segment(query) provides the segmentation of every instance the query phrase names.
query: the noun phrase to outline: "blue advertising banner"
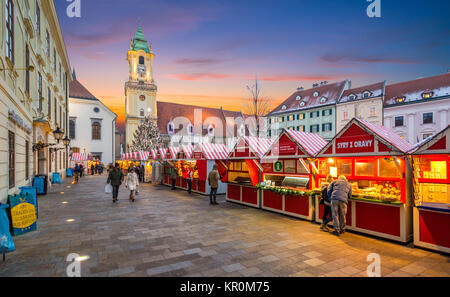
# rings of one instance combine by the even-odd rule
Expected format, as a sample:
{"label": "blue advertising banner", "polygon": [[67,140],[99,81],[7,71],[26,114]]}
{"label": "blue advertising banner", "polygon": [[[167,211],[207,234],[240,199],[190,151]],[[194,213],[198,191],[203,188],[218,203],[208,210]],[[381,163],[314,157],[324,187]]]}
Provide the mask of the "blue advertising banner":
{"label": "blue advertising banner", "polygon": [[17,195],[13,196],[9,196],[9,202],[11,213],[11,218],[14,236],[18,236],[30,232],[37,230],[37,225],[36,210],[33,198],[29,193],[24,193]]}

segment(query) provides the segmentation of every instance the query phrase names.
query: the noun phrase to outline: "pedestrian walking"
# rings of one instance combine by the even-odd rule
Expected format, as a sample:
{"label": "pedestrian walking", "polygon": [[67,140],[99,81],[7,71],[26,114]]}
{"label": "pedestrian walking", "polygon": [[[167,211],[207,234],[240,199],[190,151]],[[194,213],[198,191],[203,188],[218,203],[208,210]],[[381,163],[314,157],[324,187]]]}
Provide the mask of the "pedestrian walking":
{"label": "pedestrian walking", "polygon": [[348,200],[352,195],[352,187],[345,176],[341,175],[337,180],[332,182],[328,188],[328,192],[327,194],[331,202],[332,214],[334,226],[333,234],[338,236],[341,234],[345,233],[346,219]]}
{"label": "pedestrian walking", "polygon": [[188,189],[188,194],[191,194],[192,192],[192,184],[193,174],[193,170],[190,168],[188,168],[187,173],[186,179],[188,188],[187,191]]}
{"label": "pedestrian walking", "polygon": [[95,171],[95,168],[94,164],[92,164],[90,170],[91,168],[91,175],[94,175]]}
{"label": "pedestrian walking", "polygon": [[175,168],[172,168],[171,174],[171,178],[172,184],[171,190],[175,190],[176,189],[175,184],[176,186],[176,179],[178,176],[178,175]]}
{"label": "pedestrian walking", "polygon": [[326,181],[322,183],[321,188],[322,197],[320,203],[320,204],[324,205],[324,213],[322,219],[322,224],[320,228],[321,231],[328,232],[330,231],[328,227],[328,223],[332,220],[332,217],[331,202],[328,195],[328,189],[329,185],[333,182],[333,178],[330,174],[326,177]]}
{"label": "pedestrian walking", "polygon": [[79,170],[79,177],[81,178],[83,175],[84,170],[84,166],[81,164],[80,163]]}
{"label": "pedestrian walking", "polygon": [[77,162],[77,164],[75,164],[74,171],[74,178],[72,183],[75,184],[77,184],[79,180],[80,170],[80,166]]}
{"label": "pedestrian walking", "polygon": [[109,172],[108,176],[107,183],[111,185],[113,189],[112,194],[114,203],[118,201],[118,196],[119,188],[122,183],[124,179],[124,176],[120,168],[119,164],[116,163],[114,169]]}
{"label": "pedestrian walking", "polygon": [[218,170],[218,166],[216,165],[214,165],[212,171],[209,173],[208,178],[208,182],[211,189],[210,192],[210,204],[213,205],[218,205],[218,204],[216,200],[217,193],[220,176]]}
{"label": "pedestrian walking", "polygon": [[145,179],[145,167],[142,163],[139,167],[139,177],[140,183],[144,183]]}
{"label": "pedestrian walking", "polygon": [[131,168],[126,178],[125,183],[125,187],[129,189],[130,193],[129,199],[133,202],[135,201],[135,195],[139,185],[138,175],[136,173],[134,168]]}

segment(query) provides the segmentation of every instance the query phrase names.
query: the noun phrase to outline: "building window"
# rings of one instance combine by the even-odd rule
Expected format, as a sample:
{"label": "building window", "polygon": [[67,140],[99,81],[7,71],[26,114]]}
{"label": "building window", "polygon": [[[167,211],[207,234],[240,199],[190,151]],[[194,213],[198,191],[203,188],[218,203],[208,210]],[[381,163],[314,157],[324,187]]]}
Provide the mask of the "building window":
{"label": "building window", "polygon": [[214,126],[213,125],[209,125],[207,129],[208,134],[209,136],[213,136],[215,135],[214,131],[215,132]]}
{"label": "building window", "polygon": [[288,117],[288,121],[293,121],[294,120],[294,116],[293,115],[289,115]]}
{"label": "building window", "polygon": [[376,115],[376,106],[371,106],[370,111],[370,117],[375,117]]}
{"label": "building window", "polygon": [[56,55],[56,50],[54,47],[53,56],[53,69],[56,73],[56,64],[57,66],[56,58],[57,60]]}
{"label": "building window", "polygon": [[175,130],[174,132],[175,129],[174,124],[171,122],[167,124],[167,128],[168,134],[174,134]]}
{"label": "building window", "polygon": [[318,97],[319,96],[319,92],[317,91],[316,90],[313,94],[314,97]]}
{"label": "building window", "polygon": [[353,94],[352,94],[348,96],[349,100],[352,101],[356,99],[356,96]]}
{"label": "building window", "polygon": [[37,34],[40,38],[41,30],[41,22],[40,18],[41,20],[40,8],[38,3],[36,0],[36,28]]}
{"label": "building window", "polygon": [[305,132],[306,128],[306,126],[305,125],[301,125],[298,127],[298,131],[303,132]]}
{"label": "building window", "polygon": [[332,131],[332,123],[324,123],[326,124],[322,124],[322,130],[323,132],[327,132]]}
{"label": "building window", "polygon": [[333,114],[333,110],[331,109],[327,109],[329,110],[323,110],[322,112],[322,116],[329,116]]}
{"label": "building window", "polygon": [[305,102],[301,102],[300,105],[301,107],[305,106],[306,103]]}
{"label": "building window", "polygon": [[69,119],[69,135],[70,139],[75,139],[76,135],[75,129],[76,127],[75,119]]}
{"label": "building window", "polygon": [[363,94],[363,98],[366,99],[370,97],[371,93],[369,91],[365,91]]}
{"label": "building window", "polygon": [[6,0],[6,57],[9,58],[14,64],[14,5],[12,0]]}
{"label": "building window", "polygon": [[311,125],[310,128],[310,132],[312,133],[316,133],[320,132],[320,128],[319,125]]}
{"label": "building window", "polygon": [[349,115],[348,111],[344,111],[343,114],[343,120],[348,120],[349,119]]}
{"label": "building window", "polygon": [[423,124],[432,124],[433,122],[433,113],[424,113],[423,116]]}
{"label": "building window", "polygon": [[26,69],[25,76],[25,89],[28,94],[29,96],[30,94],[30,71],[28,70],[30,65],[30,56],[28,44],[26,44],[25,55],[25,65]]}
{"label": "building window", "polygon": [[46,32],[46,52],[47,56],[50,56],[50,35],[47,29]]}
{"label": "building window", "polygon": [[404,126],[404,117],[402,116],[397,116],[399,117],[395,117],[395,127],[399,127]]}
{"label": "building window", "polygon": [[13,132],[9,131],[8,135],[9,147],[9,189],[14,188],[15,184],[15,135]]}
{"label": "building window", "polygon": [[96,107],[92,110],[96,113],[99,113],[100,111],[101,110],[97,107]]}
{"label": "building window", "polygon": [[406,97],[402,96],[404,97],[399,97],[395,98],[396,103],[402,103],[406,101]]}
{"label": "building window", "polygon": [[29,142],[27,139],[25,142],[25,179],[28,180],[29,178]]}
{"label": "building window", "polygon": [[328,99],[326,97],[322,97],[320,100],[320,104],[321,102],[322,104],[327,102]]}
{"label": "building window", "polygon": [[282,107],[282,110],[286,110],[287,108],[286,104],[285,106],[284,104]]}
{"label": "building window", "polygon": [[48,91],[48,118],[50,119],[52,118],[51,114],[52,116],[51,103],[51,90],[49,87],[47,91]]}
{"label": "building window", "polygon": [[140,117],[144,117],[145,115],[144,109],[141,109],[140,112]]}
{"label": "building window", "polygon": [[140,65],[144,65],[145,64],[145,60],[143,56],[140,56],[139,59],[139,63]]}
{"label": "building window", "polygon": [[432,98],[434,94],[434,93],[430,91],[431,92],[426,92],[422,93],[422,98],[425,99]]}
{"label": "building window", "polygon": [[299,101],[303,98],[301,96],[297,96],[296,99],[296,101]]}
{"label": "building window", "polygon": [[94,121],[92,124],[92,139],[95,140],[101,140],[101,123],[97,122],[99,121]]}

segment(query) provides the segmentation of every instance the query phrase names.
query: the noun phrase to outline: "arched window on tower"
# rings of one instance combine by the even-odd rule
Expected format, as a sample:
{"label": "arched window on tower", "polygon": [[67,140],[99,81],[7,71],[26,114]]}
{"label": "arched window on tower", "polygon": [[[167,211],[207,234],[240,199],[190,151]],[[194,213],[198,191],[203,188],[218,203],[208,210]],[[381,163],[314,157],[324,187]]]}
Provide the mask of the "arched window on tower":
{"label": "arched window on tower", "polygon": [[143,56],[140,56],[139,59],[139,63],[140,65],[144,65],[145,64],[145,60]]}
{"label": "arched window on tower", "polygon": [[95,140],[101,140],[101,123],[98,121],[93,121],[92,124],[92,139]]}
{"label": "arched window on tower", "polygon": [[141,109],[140,112],[140,117],[144,117],[145,115],[144,109]]}

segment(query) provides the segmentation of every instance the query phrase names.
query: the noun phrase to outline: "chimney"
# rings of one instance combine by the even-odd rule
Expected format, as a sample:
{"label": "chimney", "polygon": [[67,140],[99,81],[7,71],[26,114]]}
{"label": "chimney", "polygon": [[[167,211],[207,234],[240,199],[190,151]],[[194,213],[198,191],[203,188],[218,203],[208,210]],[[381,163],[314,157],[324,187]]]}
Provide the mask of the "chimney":
{"label": "chimney", "polygon": [[350,80],[348,80],[348,89],[352,89],[352,81]]}
{"label": "chimney", "polygon": [[298,87],[297,90],[299,92],[304,90],[304,88],[302,87]]}

